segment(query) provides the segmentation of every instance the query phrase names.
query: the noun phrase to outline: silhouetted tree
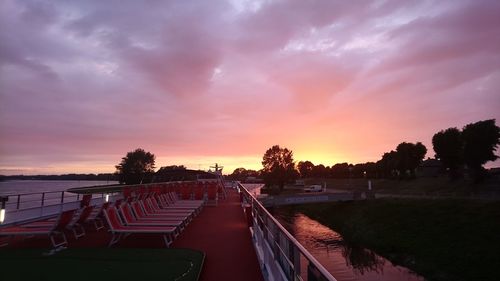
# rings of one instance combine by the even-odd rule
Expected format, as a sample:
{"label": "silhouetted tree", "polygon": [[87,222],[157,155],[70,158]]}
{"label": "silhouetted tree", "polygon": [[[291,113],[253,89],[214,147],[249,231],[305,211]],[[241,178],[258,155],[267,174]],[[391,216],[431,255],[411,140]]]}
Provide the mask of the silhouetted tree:
{"label": "silhouetted tree", "polygon": [[228,178],[232,180],[242,181],[244,182],[249,177],[256,177],[256,179],[259,175],[259,173],[257,171],[249,169],[248,170],[242,167],[235,169],[232,174],[228,175]]}
{"label": "silhouetted tree", "polygon": [[377,164],[372,162],[366,162],[368,163],[355,164],[352,168],[352,177],[357,178],[365,178],[363,177],[370,178],[375,178],[377,173]]}
{"label": "silhouetted tree", "polygon": [[292,181],[298,176],[293,158],[293,152],[285,148],[281,148],[276,144],[265,152],[262,163],[263,167],[262,171],[262,175],[267,186],[277,185],[280,189],[280,191],[283,190],[285,183]]}
{"label": "silhouetted tree", "polygon": [[128,153],[116,167],[119,178],[119,183],[131,184],[135,184],[142,183],[151,182],[154,171],[155,159],[155,155],[140,148],[139,148],[134,151]]}
{"label": "silhouetted tree", "polygon": [[427,151],[426,147],[422,143],[418,142],[416,144],[403,142],[398,145],[396,149],[397,165],[397,169],[399,172],[400,177],[406,177],[406,173],[409,172],[411,177],[414,178],[415,176],[415,170],[420,164],[424,158]]}
{"label": "silhouetted tree", "polygon": [[186,170],[187,168],[183,165],[168,165],[170,166],[165,166],[160,168],[158,171],[158,172],[171,171],[177,171]]}
{"label": "silhouetted tree", "polygon": [[464,162],[463,156],[464,152],[464,145],[461,132],[456,128],[449,128],[435,134],[432,139],[433,148],[435,152],[435,157],[440,160],[443,166],[449,171],[449,175],[451,179],[455,179],[459,177],[461,168],[463,166]]}
{"label": "silhouetted tree", "polygon": [[495,123],[495,119],[490,119],[466,125],[462,131],[462,135],[464,143],[464,159],[465,163],[472,173],[473,178],[476,182],[480,181],[484,178],[485,172],[483,166],[486,162],[495,160],[499,157],[494,153],[497,147],[500,143],[500,128]]}
{"label": "silhouetted tree", "polygon": [[349,164],[347,163],[339,163],[334,165],[333,165],[330,170],[330,173],[333,178],[348,178],[349,176]]}
{"label": "silhouetted tree", "polygon": [[306,178],[311,176],[311,173],[314,167],[314,165],[312,162],[308,161],[300,161],[297,166],[301,178]]}
{"label": "silhouetted tree", "polygon": [[328,172],[329,172],[328,168],[323,165],[324,164],[320,164],[318,165],[317,165],[312,168],[311,175],[313,177],[319,178],[323,178],[328,176]]}
{"label": "silhouetted tree", "polygon": [[395,177],[397,173],[397,167],[398,161],[397,152],[395,151],[390,151],[392,152],[387,152],[383,154],[382,159],[377,162],[377,168],[382,177],[387,178]]}
{"label": "silhouetted tree", "polygon": [[233,173],[229,175],[229,178],[233,180],[242,181],[243,181],[246,179],[247,175],[247,171],[245,168],[241,167],[240,168],[236,168],[233,172]]}

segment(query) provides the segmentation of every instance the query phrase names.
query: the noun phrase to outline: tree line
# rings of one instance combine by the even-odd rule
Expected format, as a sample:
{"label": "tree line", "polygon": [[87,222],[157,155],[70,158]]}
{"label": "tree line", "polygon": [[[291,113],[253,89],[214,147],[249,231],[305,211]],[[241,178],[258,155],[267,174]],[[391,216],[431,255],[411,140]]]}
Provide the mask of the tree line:
{"label": "tree line", "polygon": [[[263,168],[259,171],[242,168],[236,168],[228,178],[235,180],[244,180],[249,177],[260,177],[269,185],[275,185],[283,188],[285,184],[299,178],[315,177],[320,178],[358,178],[362,177],[371,178],[412,179],[416,177],[416,170],[421,164],[427,152],[427,148],[420,142],[402,142],[393,150],[383,153],[381,159],[376,162],[369,162],[357,164],[338,163],[331,166],[315,165],[310,161],[302,161],[295,163],[292,150],[275,145],[268,149],[263,156],[262,164]],[[485,175],[484,164],[489,161],[494,161],[499,157],[495,155],[496,148],[500,143],[500,129],[495,123],[495,119],[468,124],[462,130],[451,128],[437,132],[433,137],[432,142],[436,157],[452,178],[460,177],[466,168],[473,179],[479,182]],[[155,174],[155,155],[139,148],[134,151],[128,152],[116,166],[116,175],[121,183],[132,184],[152,182]],[[184,166],[173,166],[161,167],[160,171],[164,173],[186,170]]]}
{"label": "tree line", "polygon": [[[295,165],[292,151],[287,148],[283,148],[278,145],[274,145],[265,152],[262,163],[263,167],[260,171],[237,168],[228,178],[236,180],[244,180],[248,177],[261,177],[268,186],[277,186],[281,188],[287,183],[299,178],[364,178],[412,179],[416,177],[416,170],[421,164],[427,152],[427,148],[420,142],[413,143],[409,142],[402,142],[393,150],[384,153],[378,162],[369,162],[357,164],[339,163],[329,166],[321,164],[315,165],[310,161],[300,161]],[[471,177],[477,182],[482,180],[486,174],[483,165],[488,162],[496,160],[495,150],[500,143],[500,129],[495,123],[495,119],[468,124],[461,130],[450,128],[440,131],[434,135],[432,141],[436,159],[440,161],[445,171],[452,179],[463,175],[463,171],[467,169]]]}
{"label": "tree line", "polygon": [[500,143],[500,129],[495,123],[495,119],[490,119],[466,125],[461,131],[455,127],[440,131],[434,135],[432,141],[436,157],[447,170],[451,178],[455,179],[463,176],[464,170],[468,169],[472,178],[476,181],[480,181],[485,177],[486,173],[483,165],[490,161],[494,161],[499,158],[495,153],[497,147]]}

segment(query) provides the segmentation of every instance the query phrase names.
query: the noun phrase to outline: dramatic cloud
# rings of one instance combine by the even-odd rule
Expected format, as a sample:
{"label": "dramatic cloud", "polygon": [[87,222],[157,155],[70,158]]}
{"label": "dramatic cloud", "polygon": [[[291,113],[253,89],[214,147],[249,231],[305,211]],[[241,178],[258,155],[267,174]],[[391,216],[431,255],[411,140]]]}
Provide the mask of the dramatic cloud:
{"label": "dramatic cloud", "polygon": [[0,3],[0,174],[82,172],[110,172],[126,152],[141,147],[158,155],[158,165],[182,164],[195,168],[207,168],[211,162],[223,162],[228,172],[239,166],[258,169],[263,154],[270,145],[279,144],[294,150],[296,159],[331,165],[340,161],[357,162],[374,161],[402,141],[422,141],[429,149],[428,156],[433,156],[430,138],[439,130],[491,118],[500,119],[500,3],[496,1],[304,1],[240,0],[218,1],[23,1],[6,0]]}

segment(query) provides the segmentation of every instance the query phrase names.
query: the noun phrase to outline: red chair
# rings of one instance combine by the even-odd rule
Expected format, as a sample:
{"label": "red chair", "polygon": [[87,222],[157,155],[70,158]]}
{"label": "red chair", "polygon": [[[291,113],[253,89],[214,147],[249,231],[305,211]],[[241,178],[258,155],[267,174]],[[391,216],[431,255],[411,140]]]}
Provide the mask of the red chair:
{"label": "red chair", "polygon": [[162,219],[181,220],[189,222],[192,220],[192,215],[175,213],[158,213],[152,212],[148,205],[141,201],[137,201],[132,203],[132,208],[137,218],[143,218],[147,217],[151,218]]}
{"label": "red chair", "polygon": [[133,214],[132,210],[129,204],[123,204],[120,208],[124,224],[132,226],[170,226],[179,227],[181,231],[184,229],[186,222],[182,220],[178,219],[177,220],[171,219],[147,218],[136,218]]}
{"label": "red chair", "polygon": [[82,208],[90,205],[91,200],[92,198],[92,194],[86,194],[84,195],[83,196],[80,204],[80,208]]}
{"label": "red chair", "polygon": [[202,182],[198,182],[197,186],[194,189],[194,200],[203,200],[205,196],[205,184]]}
{"label": "red chair", "polygon": [[192,195],[192,190],[191,186],[187,184],[183,184],[181,187],[180,194],[181,199],[186,200],[190,200]]}
{"label": "red chair", "polygon": [[177,236],[179,231],[177,227],[165,226],[128,226],[124,225],[119,217],[117,209],[115,207],[111,207],[103,211],[109,227],[109,229],[113,236],[108,246],[109,247],[118,242],[124,235],[137,234],[161,234],[165,243],[166,247],[170,247],[169,246]]}
{"label": "red chair", "polygon": [[216,183],[210,183],[207,188],[207,202],[216,206],[218,203],[218,187]]}
{"label": "red chair", "polygon": [[95,227],[97,231],[103,228],[104,228],[103,220],[104,216],[103,210],[107,209],[109,207],[110,203],[111,202],[106,202],[102,204],[100,208],[94,208],[89,216],[85,222],[85,223],[92,222],[93,222]]}
{"label": "red chair", "polygon": [[85,235],[85,230],[83,226],[84,224],[88,219],[94,208],[94,206],[87,206],[82,209],[81,210],[76,220],[72,220],[67,226],[68,229],[71,229],[76,239]]}
{"label": "red chair", "polygon": [[[67,244],[67,240],[64,231],[66,227],[70,222],[75,214],[76,210],[70,210],[62,212],[58,217],[57,220],[52,223],[52,225],[45,226],[41,225],[39,226],[33,227],[34,224],[27,224],[19,226],[8,227],[4,228],[0,228],[0,236],[24,236],[45,235],[49,236],[53,247],[57,248]],[[55,240],[55,236],[60,236],[62,241],[58,243]]]}

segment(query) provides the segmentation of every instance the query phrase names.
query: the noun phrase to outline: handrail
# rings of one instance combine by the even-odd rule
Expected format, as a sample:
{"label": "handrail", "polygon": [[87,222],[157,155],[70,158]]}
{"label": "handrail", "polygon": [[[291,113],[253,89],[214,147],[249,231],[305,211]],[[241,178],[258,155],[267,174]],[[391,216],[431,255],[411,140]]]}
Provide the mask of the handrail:
{"label": "handrail", "polygon": [[266,217],[270,219],[275,226],[277,226],[280,232],[285,235],[288,240],[293,243],[293,244],[303,255],[309,262],[313,264],[316,269],[320,272],[322,276],[328,280],[333,281],[337,281],[318,261],[315,257],[296,240],[274,217],[260,202],[260,201],[255,198],[241,183],[237,182],[239,187],[247,198],[245,199],[250,199],[252,206],[256,206],[258,209],[264,213]]}
{"label": "handrail", "polygon": [[[52,191],[36,192],[15,194],[3,195],[1,196],[9,198],[13,198],[13,200],[9,200],[5,202],[6,211],[9,212],[39,207],[44,207],[53,205],[57,205],[69,202],[75,202],[81,199],[81,195],[69,192],[65,190],[59,191]],[[114,194],[117,192],[113,192],[109,194]],[[105,196],[102,193],[101,196]]]}
{"label": "handrail", "polygon": [[35,195],[45,193],[45,194],[50,193],[58,193],[65,192],[68,190],[61,190],[57,191],[42,191],[26,193],[16,193],[6,194],[2,194],[2,196],[9,196],[7,197],[16,196],[33,195]]}

